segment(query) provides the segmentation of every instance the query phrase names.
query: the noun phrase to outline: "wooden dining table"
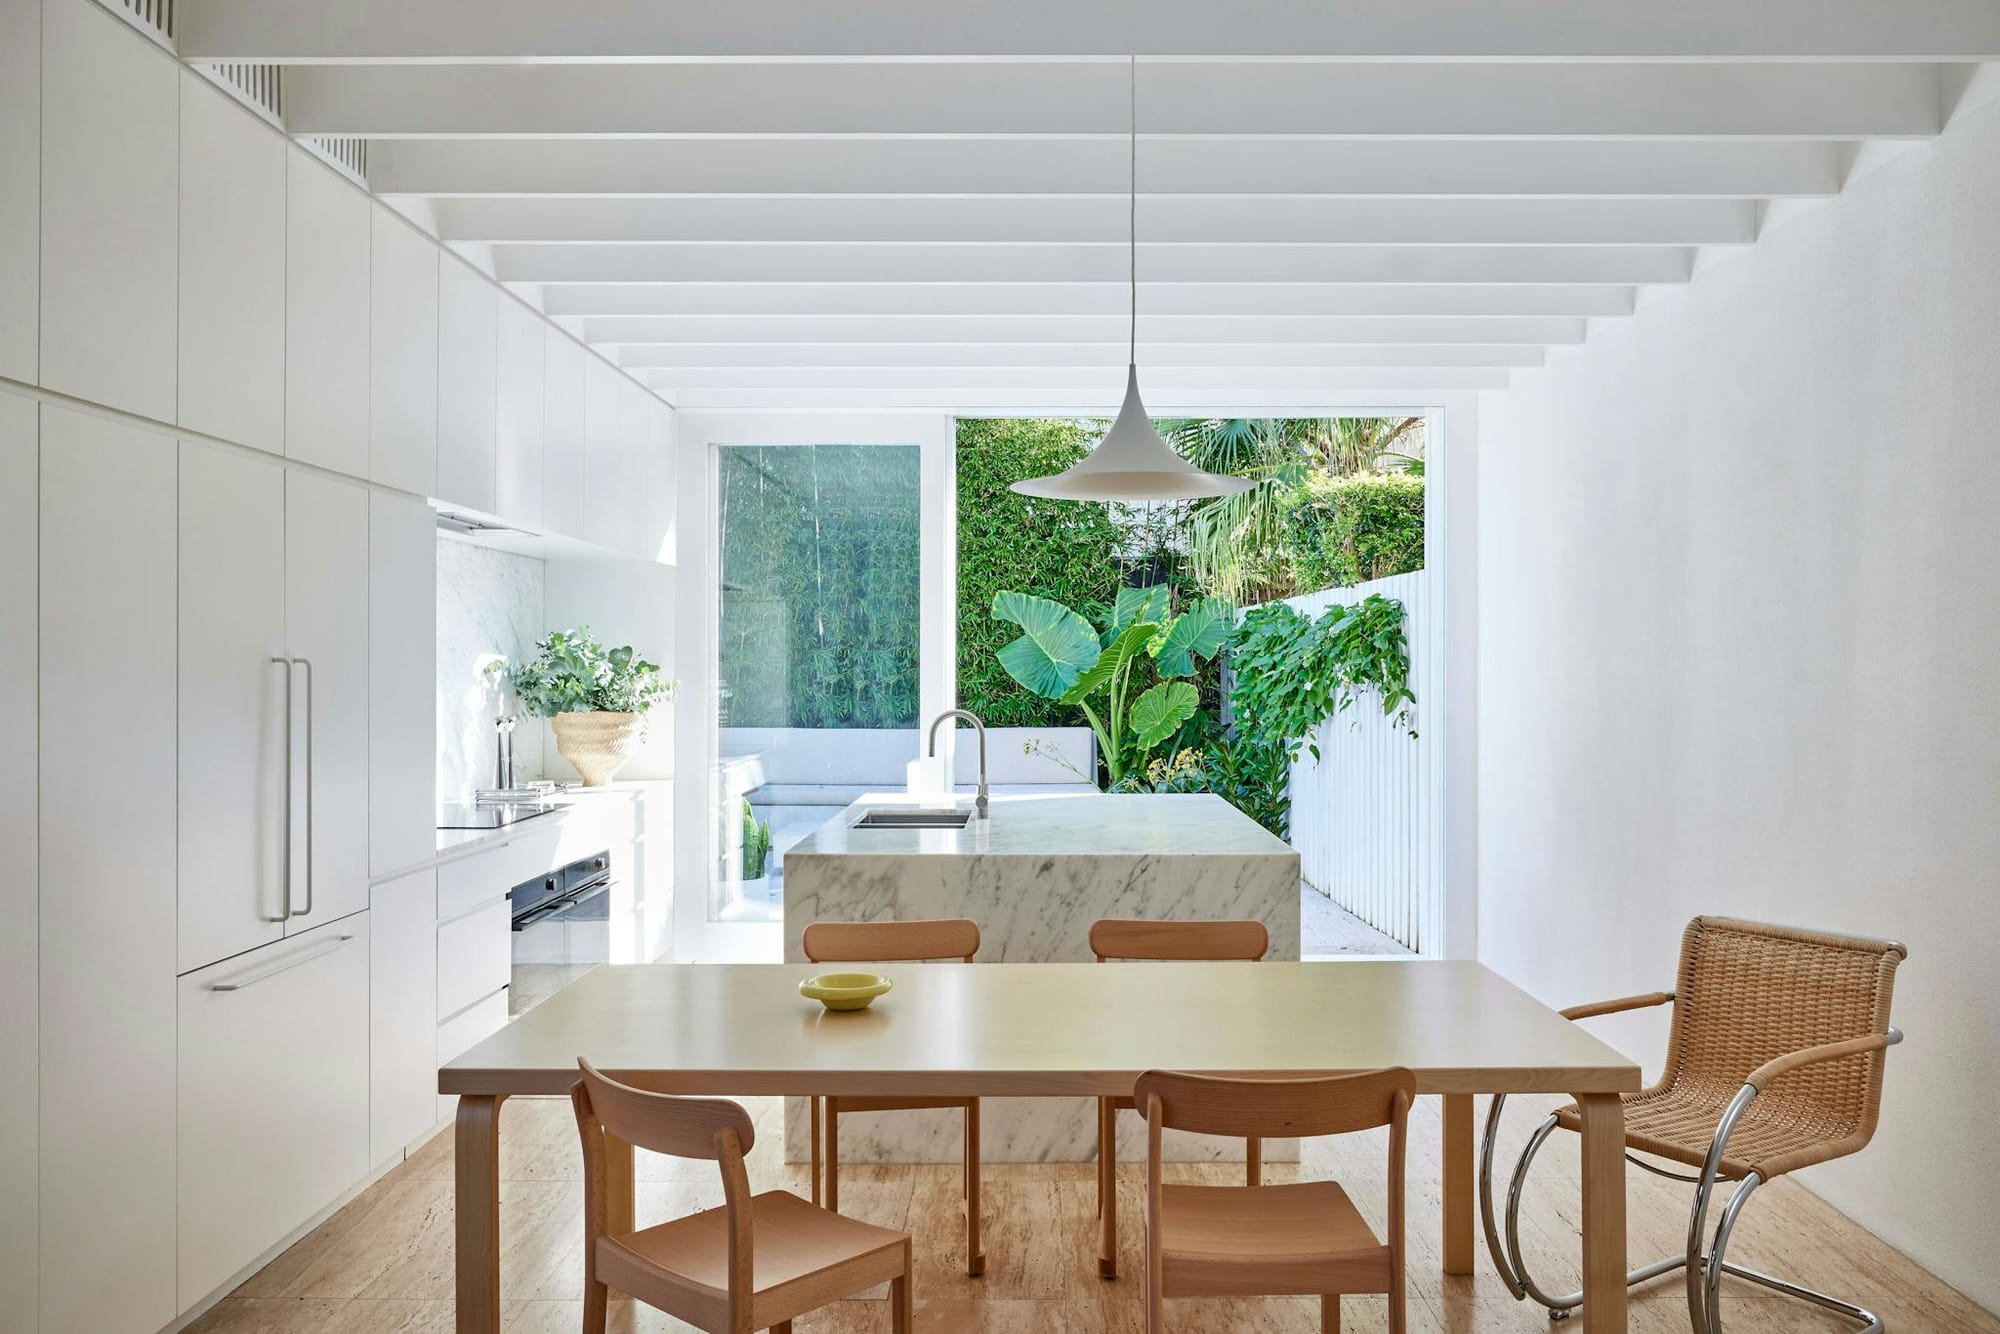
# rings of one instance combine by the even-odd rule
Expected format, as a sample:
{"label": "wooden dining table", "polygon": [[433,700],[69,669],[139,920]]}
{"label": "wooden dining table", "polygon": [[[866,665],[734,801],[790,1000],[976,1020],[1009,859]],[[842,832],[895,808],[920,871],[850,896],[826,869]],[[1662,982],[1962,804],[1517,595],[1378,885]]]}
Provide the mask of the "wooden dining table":
{"label": "wooden dining table", "polygon": [[[1474,1094],[1557,1092],[1574,1096],[1582,1112],[1583,1329],[1589,1334],[1626,1331],[1624,1139],[1620,1095],[1641,1085],[1639,1066],[1480,964],[1459,961],[1356,960],[1304,963],[992,964],[888,967],[895,988],[863,1012],[831,1013],[797,994],[808,965],[656,964],[599,967],[440,1069],[439,1091],[459,1098],[455,1132],[457,1329],[463,1334],[497,1334],[500,1328],[499,1112],[507,1096],[567,1094],[582,1056],[614,1078],[665,1092],[722,1095],[1128,1096],[1138,1075],[1155,1068],[1238,1076],[1315,1075],[1401,1066],[1414,1072],[1420,1093],[1443,1095],[1443,1269],[1469,1275],[1474,1262]],[[632,1228],[631,1148],[614,1145],[609,1231]]]}

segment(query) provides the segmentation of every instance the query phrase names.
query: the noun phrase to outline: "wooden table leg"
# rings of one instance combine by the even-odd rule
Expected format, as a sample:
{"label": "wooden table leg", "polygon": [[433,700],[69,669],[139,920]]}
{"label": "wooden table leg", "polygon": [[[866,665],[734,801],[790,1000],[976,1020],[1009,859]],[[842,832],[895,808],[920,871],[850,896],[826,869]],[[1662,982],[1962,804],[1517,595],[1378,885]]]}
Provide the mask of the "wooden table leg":
{"label": "wooden table leg", "polygon": [[967,1275],[977,1277],[984,1273],[986,1264],[981,1227],[981,1184],[982,1163],[980,1105],[976,1100],[967,1107],[965,1119],[965,1180],[967,1267]]}
{"label": "wooden table leg", "polygon": [[1583,1283],[1583,1334],[1625,1334],[1627,1327],[1627,1255],[1623,1104],[1617,1095],[1595,1094],[1576,1098],[1581,1111]]}
{"label": "wooden table leg", "polygon": [[606,1155],[607,1188],[606,1195],[606,1230],[614,1235],[636,1231],[635,1216],[634,1150],[632,1145],[606,1131],[603,1136]]}
{"label": "wooden table leg", "polygon": [[1109,1100],[1101,1098],[1096,1100],[1098,1119],[1098,1189],[1100,1232],[1098,1258],[1098,1268],[1101,1276],[1108,1279],[1116,1278],[1118,1245],[1116,1215],[1117,1195],[1116,1114]]}
{"label": "wooden table leg", "polygon": [[1475,1166],[1474,1101],[1470,1094],[1449,1094],[1443,1096],[1442,1183],[1443,1213],[1443,1272],[1448,1275],[1471,1275],[1474,1265]]}
{"label": "wooden table leg", "polygon": [[501,1326],[499,1256],[499,1118],[502,1096],[460,1096],[455,1127],[456,1326],[458,1334],[499,1334]]}

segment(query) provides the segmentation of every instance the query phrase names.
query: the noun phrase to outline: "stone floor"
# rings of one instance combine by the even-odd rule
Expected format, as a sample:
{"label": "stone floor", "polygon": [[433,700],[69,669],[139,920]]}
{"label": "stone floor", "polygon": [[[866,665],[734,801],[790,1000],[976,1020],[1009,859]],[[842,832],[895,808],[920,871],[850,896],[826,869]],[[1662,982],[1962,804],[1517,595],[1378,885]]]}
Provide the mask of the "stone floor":
{"label": "stone floor", "polygon": [[1301,882],[1301,953],[1305,959],[1345,956],[1409,955],[1413,952],[1391,937],[1377,930],[1342,908],[1310,885]]}

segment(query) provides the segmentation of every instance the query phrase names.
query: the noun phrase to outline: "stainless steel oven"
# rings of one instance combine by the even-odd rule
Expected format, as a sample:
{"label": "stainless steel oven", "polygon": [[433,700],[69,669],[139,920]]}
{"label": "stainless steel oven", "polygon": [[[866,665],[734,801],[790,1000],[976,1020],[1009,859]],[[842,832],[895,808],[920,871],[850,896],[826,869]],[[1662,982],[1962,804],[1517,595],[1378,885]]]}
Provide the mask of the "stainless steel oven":
{"label": "stainless steel oven", "polygon": [[510,892],[513,940],[510,1012],[519,1015],[609,958],[609,918],[613,870],[608,852],[599,852],[517,885]]}

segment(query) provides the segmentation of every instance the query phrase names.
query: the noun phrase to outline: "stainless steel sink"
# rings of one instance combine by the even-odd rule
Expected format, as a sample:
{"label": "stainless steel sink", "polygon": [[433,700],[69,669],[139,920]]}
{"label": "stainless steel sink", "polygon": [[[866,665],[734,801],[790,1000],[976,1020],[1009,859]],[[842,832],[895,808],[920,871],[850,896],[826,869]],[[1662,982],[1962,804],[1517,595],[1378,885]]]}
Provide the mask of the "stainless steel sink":
{"label": "stainless steel sink", "polygon": [[968,824],[975,812],[967,809],[874,808],[868,810],[853,824],[852,828],[961,829]]}

